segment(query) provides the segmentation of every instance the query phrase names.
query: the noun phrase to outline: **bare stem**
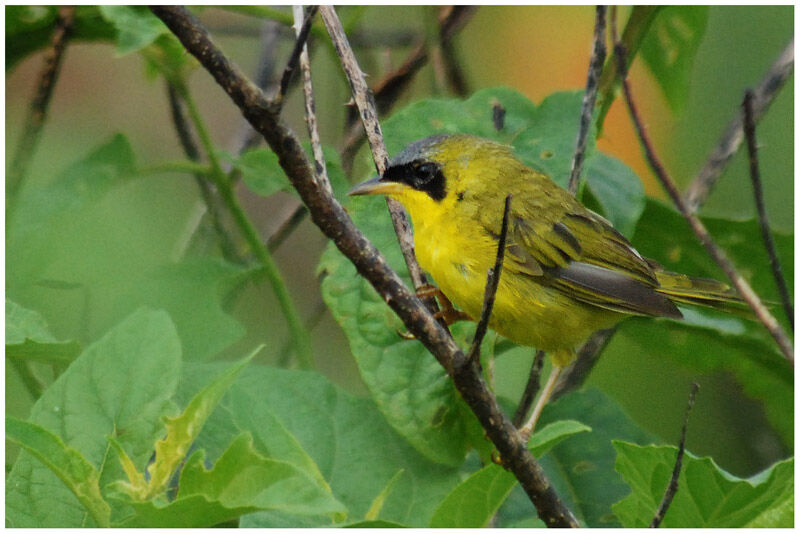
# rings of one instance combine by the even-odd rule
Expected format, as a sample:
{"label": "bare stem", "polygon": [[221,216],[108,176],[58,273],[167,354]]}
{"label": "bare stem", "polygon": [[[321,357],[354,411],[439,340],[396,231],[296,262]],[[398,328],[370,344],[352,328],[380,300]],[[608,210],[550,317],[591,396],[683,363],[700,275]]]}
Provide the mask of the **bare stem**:
{"label": "bare stem", "polygon": [[[297,37],[296,41],[280,81],[278,93],[272,101],[273,105],[281,106],[289,85],[290,80],[296,69],[301,54],[303,50],[307,51],[306,44],[313,19],[317,11],[317,6],[312,6],[309,10],[302,24],[296,29]],[[295,24],[297,24],[297,16],[295,13]]]}
{"label": "bare stem", "polygon": [[44,65],[40,74],[36,92],[29,108],[22,136],[12,159],[6,178],[8,199],[6,204],[11,206],[27,173],[29,164],[35,152],[46,117],[55,84],[62,64],[67,43],[72,31],[74,19],[74,6],[59,6],[51,46],[46,52],[44,58]]}
{"label": "bare stem", "polygon": [[495,299],[499,284],[503,263],[507,237],[510,206],[512,198],[512,194],[508,194],[505,199],[500,236],[499,235],[495,264],[487,273],[487,282],[485,287],[483,304],[480,319],[477,325],[472,344],[468,356],[472,361],[479,361],[480,347],[487,330]]}
{"label": "bare stem", "polygon": [[532,404],[540,388],[540,379],[544,361],[545,352],[541,350],[537,350],[533,359],[528,380],[512,421],[515,426],[519,428],[523,423]]}
{"label": "bare stem", "polygon": [[[321,187],[325,188],[332,193],[332,189],[328,175],[317,122],[309,56],[307,47],[304,42],[299,57],[299,62],[302,74],[305,108],[305,116],[314,158],[315,178]],[[303,11],[302,6],[293,6],[298,42],[303,38],[303,31],[308,31],[311,18],[316,11],[316,7],[311,9],[303,23]]]}
{"label": "bare stem", "polygon": [[775,340],[784,356],[793,364],[794,360],[792,344],[775,318],[763,304],[757,295],[736,269],[723,250],[718,247],[699,218],[690,211],[673,181],[657,156],[638,113],[625,72],[625,50],[621,44],[615,43],[615,50],[625,99],[630,115],[650,166],[680,212],[688,222],[694,233],[713,259],[727,275],[740,294]]}
{"label": "bare stem", "polygon": [[312,167],[297,137],[272,109],[265,96],[216,46],[198,20],[184,8],[177,6],[160,6],[150,8],[179,39],[184,46],[214,78],[250,122],[264,137],[268,144],[278,156],[280,164],[310,212],[313,221],[335,244],[405,324],[408,329],[437,359],[452,378],[454,384],[497,448],[505,467],[514,473],[547,526],[579,527],[573,514],[565,505],[488,388],[476,363],[468,358],[415,295],[406,288],[401,278],[391,269],[386,260],[356,227],[337,200],[314,182]]}
{"label": "bare stem", "polygon": [[594,43],[587,76],[586,86],[582,102],[579,130],[576,142],[576,146],[572,161],[571,173],[568,188],[573,195],[577,194],[586,148],[588,135],[590,127],[597,94],[598,82],[606,56],[605,40],[606,36],[606,6],[598,5],[596,9],[596,18],[594,32]]}
{"label": "bare stem", "polygon": [[685,450],[685,443],[689,416],[695,402],[695,398],[699,387],[697,383],[693,383],[686,409],[684,418],[679,446],[673,471],[664,495],[656,513],[650,525],[650,528],[658,528],[662,521],[678,489],[678,481],[682,465],[682,461]]}
{"label": "bare stem", "polygon": [[[704,203],[721,174],[740,146],[744,139],[742,115],[738,112],[728,125],[706,163],[686,191],[684,198],[690,213],[696,213]],[[794,49],[792,39],[778,57],[754,91],[753,108],[753,115],[756,124],[765,113],[793,71]]]}
{"label": "bare stem", "polygon": [[753,91],[748,89],[745,94],[742,106],[743,110],[744,131],[746,136],[750,167],[750,172],[758,218],[762,236],[769,259],[774,278],[778,289],[785,312],[792,329],[794,328],[794,314],[787,287],[770,229],[763,197],[763,193],[758,160],[753,103],[755,97]]}

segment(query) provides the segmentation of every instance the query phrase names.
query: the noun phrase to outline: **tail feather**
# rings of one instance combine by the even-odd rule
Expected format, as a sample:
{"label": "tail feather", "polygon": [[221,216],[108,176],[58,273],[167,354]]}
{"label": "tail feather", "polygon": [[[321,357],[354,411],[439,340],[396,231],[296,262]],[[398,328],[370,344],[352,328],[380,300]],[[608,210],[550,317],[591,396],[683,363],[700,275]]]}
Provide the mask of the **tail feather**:
{"label": "tail feather", "polygon": [[656,290],[665,295],[675,302],[709,307],[747,317],[752,316],[752,312],[745,302],[734,289],[724,283],[711,279],[690,277],[682,274],[666,271],[656,271],[656,277],[660,285]]}

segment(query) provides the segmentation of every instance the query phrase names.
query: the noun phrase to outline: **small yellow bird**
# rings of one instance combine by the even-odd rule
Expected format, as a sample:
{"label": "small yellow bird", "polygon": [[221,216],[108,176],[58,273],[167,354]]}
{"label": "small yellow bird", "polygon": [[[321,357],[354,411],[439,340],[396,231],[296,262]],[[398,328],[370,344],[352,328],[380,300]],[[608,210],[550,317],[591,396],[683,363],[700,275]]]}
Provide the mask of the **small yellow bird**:
{"label": "small yellow bird", "polygon": [[504,264],[489,325],[498,333],[519,344],[548,351],[554,366],[532,415],[521,431],[528,438],[564,367],[575,358],[575,350],[593,331],[609,327],[630,315],[683,317],[673,301],[724,308],[741,303],[741,299],[724,283],[667,272],[655,262],[642,257],[607,220],[583,206],[575,198],[542,173],[528,167],[514,156],[510,147],[469,135],[437,135],[414,142],[392,160],[383,175],[355,186],[349,195],[388,195],[403,204],[412,219],[417,258],[421,267],[430,273],[443,294],[472,318],[480,317],[488,270],[494,265],[507,193],[512,195]]}

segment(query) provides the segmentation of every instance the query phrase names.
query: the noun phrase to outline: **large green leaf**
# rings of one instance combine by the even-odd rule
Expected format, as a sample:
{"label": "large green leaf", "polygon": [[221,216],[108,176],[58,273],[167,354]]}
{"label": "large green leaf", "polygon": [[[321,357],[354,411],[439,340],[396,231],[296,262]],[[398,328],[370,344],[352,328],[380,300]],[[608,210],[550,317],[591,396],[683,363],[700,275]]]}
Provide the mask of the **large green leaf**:
{"label": "large green leaf", "polygon": [[[348,508],[348,520],[356,521],[366,516],[376,498],[381,495],[390,480],[397,476],[394,486],[387,493],[377,518],[418,527],[426,526],[436,505],[459,481],[458,471],[432,462],[416,451],[392,430],[369,399],[359,399],[344,392],[316,373],[284,370],[253,365],[242,375],[207,423],[197,442],[213,459],[233,437],[244,430],[253,433],[256,450],[261,454],[290,463],[318,482],[320,476],[327,482],[335,498]],[[259,512],[242,518],[240,525],[244,527],[292,527],[333,526],[331,516],[306,516],[277,512]],[[188,374],[182,384],[187,394],[217,372],[219,365],[187,365]]]}
{"label": "large green leaf", "polygon": [[153,500],[142,502],[128,502],[137,514],[121,523],[125,527],[169,528],[174,527],[209,527],[257,510],[279,510],[296,514],[339,514],[345,509],[328,492],[294,465],[264,457],[253,448],[252,438],[245,433],[232,442],[210,470],[204,467],[205,455],[201,450],[191,456],[182,470],[178,494],[169,504]]}
{"label": "large green leaf", "polygon": [[162,21],[157,17],[145,6],[104,5],[99,7],[102,16],[117,29],[117,52],[121,55],[139,50],[151,44],[162,34],[169,31]]}
{"label": "large green leaf", "polygon": [[102,527],[109,527],[110,508],[101,495],[99,485],[99,473],[79,452],[66,446],[59,437],[38,425],[12,418],[6,418],[6,439],[17,443],[52,471],[74,495],[92,517],[96,525]]}
{"label": "large green leaf", "polygon": [[[474,473],[450,492],[437,508],[429,526],[436,528],[480,528],[487,525],[513,488],[517,481],[513,474],[496,464],[490,464]],[[549,424],[534,433],[528,445],[535,456],[540,457],[560,442],[574,434],[591,430],[590,428],[576,421],[568,420],[561,420]]]}
{"label": "large green leaf", "polygon": [[684,6],[666,6],[659,10],[642,42],[641,55],[654,77],[672,110],[677,113],[682,110],[686,102],[694,59],[705,32],[708,18],[708,6]]}
{"label": "large green leaf", "polygon": [[[794,494],[793,473],[793,459],[778,462],[765,471],[748,479],[738,478],[719,468],[711,458],[698,458],[687,452],[684,457],[676,494],[662,522],[663,527],[680,528],[792,527]],[[640,446],[615,440],[614,446],[618,453],[616,468],[633,490],[625,499],[614,505],[613,510],[624,526],[641,528],[649,525],[662,499],[673,470],[678,449],[670,446]]]}
{"label": "large green leaf", "polygon": [[[159,418],[171,407],[170,399],[176,387],[180,365],[180,343],[169,316],[165,312],[142,310],[133,314],[95,343],[88,347],[44,393],[33,407],[29,421],[54,433],[69,447],[79,452],[100,473],[100,487],[123,477],[122,470],[106,436],[112,436],[127,450],[138,469],[142,471],[152,451],[152,445],[163,428]],[[14,465],[6,483],[6,521],[16,527],[77,527],[94,525],[77,499],[50,470],[23,451]]]}
{"label": "large green leaf", "polygon": [[[650,441],[648,435],[631,421],[616,402],[597,390],[592,389],[572,393],[546,406],[539,421],[539,425],[547,425],[553,421],[574,420],[591,427],[593,431],[575,434],[555,446],[539,460],[558,493],[583,524],[589,527],[614,527],[620,525],[611,510],[611,505],[628,493],[628,487],[614,470],[615,452],[611,444],[611,439],[623,439],[644,444]],[[537,517],[529,499],[520,488],[516,487],[500,509],[497,518],[497,526],[530,525],[530,520]]]}

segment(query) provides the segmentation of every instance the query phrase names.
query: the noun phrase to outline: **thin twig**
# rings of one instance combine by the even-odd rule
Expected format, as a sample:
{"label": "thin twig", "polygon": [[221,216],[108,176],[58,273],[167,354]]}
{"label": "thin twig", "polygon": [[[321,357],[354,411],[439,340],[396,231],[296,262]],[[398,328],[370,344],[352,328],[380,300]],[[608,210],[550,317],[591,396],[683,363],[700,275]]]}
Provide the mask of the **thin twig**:
{"label": "thin twig", "polygon": [[213,77],[250,122],[264,137],[268,144],[278,156],[280,164],[310,212],[313,221],[350,261],[405,324],[406,328],[433,354],[451,377],[456,388],[478,419],[501,456],[505,467],[513,472],[537,509],[539,515],[548,526],[579,527],[573,514],[565,505],[486,385],[478,366],[463,353],[452,338],[390,267],[386,260],[355,226],[335,197],[318,187],[313,180],[313,169],[297,137],[272,110],[266,97],[216,46],[198,20],[187,9],[177,6],[159,6],[150,8],[179,39],[183,45]]}
{"label": "thin twig", "polygon": [[[407,89],[416,75],[427,62],[430,56],[425,41],[418,44],[399,67],[376,83],[372,88],[378,114],[385,115],[397,101],[400,94]],[[466,23],[475,11],[468,6],[456,6],[457,9],[448,10],[445,16],[439,19],[440,28],[439,35],[440,46],[449,42]],[[351,169],[353,160],[364,139],[363,134],[364,130],[361,122],[348,120],[348,131],[344,137],[341,153],[342,167],[347,173]]]}
{"label": "thin twig", "polygon": [[601,330],[594,333],[584,344],[578,352],[576,359],[562,375],[557,383],[550,400],[555,400],[567,393],[581,386],[598,360],[600,356],[611,340],[617,329],[616,326],[609,329]]}
{"label": "thin twig", "polygon": [[289,85],[290,80],[296,70],[302,50],[306,50],[306,44],[314,17],[319,7],[313,5],[309,10],[302,25],[297,32],[297,37],[293,48],[281,78],[277,95],[272,100],[272,104],[280,107],[282,104]]}
{"label": "thin twig", "polygon": [[[328,175],[317,122],[309,56],[307,46],[303,43],[299,58],[303,84],[306,121],[314,159],[315,178],[321,187],[325,188],[332,193],[332,189]],[[316,11],[316,7],[311,8],[308,15],[303,23],[303,9],[301,5],[293,6],[298,42],[302,37],[302,31],[310,25],[310,15]]]}
{"label": "thin twig", "polygon": [[[204,174],[195,173],[194,177],[199,189],[215,232],[219,241],[220,249],[225,259],[234,263],[240,264],[244,261],[237,252],[236,247],[222,222],[218,204],[218,198],[212,185]],[[173,123],[181,145],[188,159],[194,162],[200,161],[200,152],[193,138],[188,121],[184,114],[178,90],[171,83],[167,82],[168,99]]]}
{"label": "thin twig", "polygon": [[46,117],[56,81],[62,64],[67,43],[72,32],[74,20],[74,6],[59,6],[52,39],[52,46],[45,52],[44,63],[34,97],[31,102],[26,119],[22,135],[9,167],[6,177],[8,206],[12,205],[27,173],[29,164],[35,152]]}
{"label": "thin twig", "polygon": [[274,252],[289,236],[293,231],[308,215],[308,211],[302,203],[293,210],[267,239],[267,247],[270,252]]}
{"label": "thin twig", "polygon": [[468,356],[472,361],[479,361],[480,349],[482,341],[486,334],[501,276],[507,237],[510,206],[513,195],[509,193],[505,199],[500,236],[499,235],[496,257],[494,266],[488,270],[481,315],[475,331],[474,338]]}
{"label": "thin twig", "polygon": [[794,360],[792,344],[775,318],[763,304],[757,295],[736,269],[723,250],[718,247],[705,227],[696,215],[690,212],[676,186],[656,154],[638,113],[625,72],[625,51],[623,46],[617,42],[614,47],[626,103],[637,134],[644,149],[646,158],[655,174],[680,212],[688,222],[698,239],[712,258],[724,271],[740,294],[775,340],[784,356],[793,364]]}
{"label": "thin twig", "polygon": [[517,408],[512,421],[515,426],[519,428],[523,423],[540,387],[540,379],[544,361],[545,352],[541,350],[537,350],[533,359],[528,380]]}
{"label": "thin twig", "polygon": [[605,44],[606,34],[606,6],[598,5],[596,9],[596,18],[594,32],[594,43],[587,76],[586,86],[582,101],[579,130],[576,142],[576,146],[572,161],[571,173],[568,188],[573,195],[577,194],[586,148],[588,135],[591,124],[597,93],[598,81],[606,56],[606,48]]}
{"label": "thin twig", "polygon": [[440,9],[439,18],[439,43],[447,82],[454,94],[463,98],[469,94],[469,89],[466,78],[458,58],[452,38],[469,20],[477,10],[477,6],[465,6],[444,6]]}
{"label": "thin twig", "polygon": [[678,489],[678,482],[685,450],[685,443],[689,416],[695,402],[695,398],[699,387],[697,383],[693,383],[691,388],[685,413],[679,446],[673,471],[664,495],[655,515],[650,525],[650,528],[658,528],[662,521]]}
{"label": "thin twig", "polygon": [[748,89],[745,94],[742,106],[743,110],[744,130],[747,142],[751,180],[753,185],[754,198],[757,210],[759,223],[766,250],[770,260],[770,264],[785,312],[792,329],[794,329],[794,314],[787,287],[770,229],[765,206],[758,160],[753,103],[755,97],[753,91]]}
{"label": "thin twig", "polygon": [[[690,213],[696,213],[704,203],[721,174],[744,140],[742,115],[738,112],[728,125],[706,163],[686,191],[684,198]],[[784,49],[754,90],[753,111],[754,122],[758,122],[765,113],[793,71],[794,51],[792,39]]]}

